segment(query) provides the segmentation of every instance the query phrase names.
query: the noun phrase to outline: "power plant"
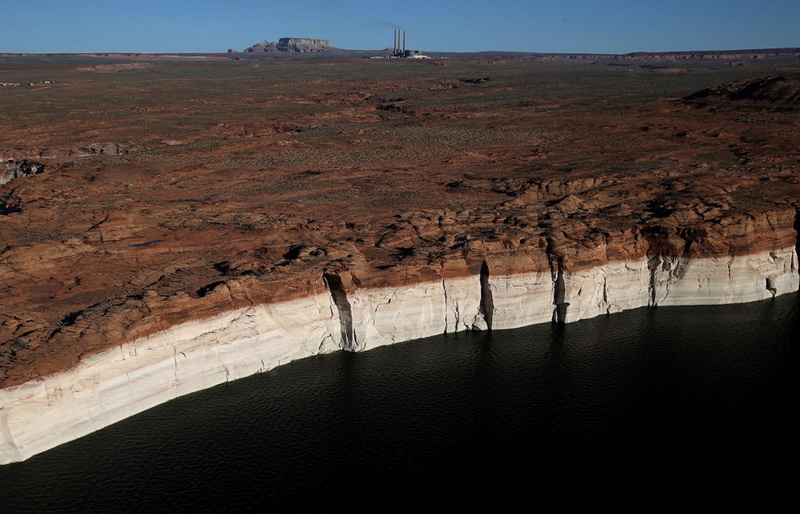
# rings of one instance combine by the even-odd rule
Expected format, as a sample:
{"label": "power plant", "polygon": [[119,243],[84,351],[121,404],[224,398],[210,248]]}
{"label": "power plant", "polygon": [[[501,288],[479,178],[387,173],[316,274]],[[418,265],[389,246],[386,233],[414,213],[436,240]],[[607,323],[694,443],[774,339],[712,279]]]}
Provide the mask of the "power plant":
{"label": "power plant", "polygon": [[405,57],[406,31],[402,29],[395,27],[394,30],[394,39],[393,50],[391,55],[394,57]]}
{"label": "power plant", "polygon": [[392,58],[427,58],[429,57],[424,55],[418,50],[410,50],[406,49],[406,30],[396,27],[394,29],[394,38],[392,51],[389,57]]}

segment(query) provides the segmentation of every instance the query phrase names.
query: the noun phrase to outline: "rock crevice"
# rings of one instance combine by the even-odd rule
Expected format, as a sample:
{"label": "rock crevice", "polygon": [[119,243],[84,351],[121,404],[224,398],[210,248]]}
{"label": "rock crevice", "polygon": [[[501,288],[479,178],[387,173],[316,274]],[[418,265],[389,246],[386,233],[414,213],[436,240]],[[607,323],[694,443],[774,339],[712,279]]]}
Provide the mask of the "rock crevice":
{"label": "rock crevice", "polygon": [[332,305],[336,310],[340,324],[341,344],[341,349],[348,351],[355,351],[358,347],[357,337],[353,328],[353,322],[352,307],[349,301],[340,276],[335,274],[331,274],[325,273],[323,277],[324,282],[331,296],[331,301]]}

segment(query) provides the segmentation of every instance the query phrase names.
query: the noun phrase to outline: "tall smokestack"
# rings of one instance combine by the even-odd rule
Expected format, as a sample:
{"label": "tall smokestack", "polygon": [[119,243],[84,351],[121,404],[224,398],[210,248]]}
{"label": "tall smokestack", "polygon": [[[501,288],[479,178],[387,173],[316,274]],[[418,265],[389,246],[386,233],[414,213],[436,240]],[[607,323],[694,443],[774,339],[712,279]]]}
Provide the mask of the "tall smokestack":
{"label": "tall smokestack", "polygon": [[394,27],[393,39],[393,43],[392,54],[396,53],[397,43],[397,27]]}
{"label": "tall smokestack", "polygon": [[403,55],[405,55],[406,47],[406,32],[404,29],[403,32],[402,51]]}

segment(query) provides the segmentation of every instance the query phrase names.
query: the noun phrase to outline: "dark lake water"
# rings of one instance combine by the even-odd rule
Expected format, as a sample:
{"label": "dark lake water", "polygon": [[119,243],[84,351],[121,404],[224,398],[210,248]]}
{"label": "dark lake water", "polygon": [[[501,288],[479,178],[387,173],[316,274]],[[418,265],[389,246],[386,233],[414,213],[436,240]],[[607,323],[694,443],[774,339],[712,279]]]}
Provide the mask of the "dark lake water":
{"label": "dark lake water", "polygon": [[762,499],[762,505],[793,493],[798,456],[798,371],[799,295],[786,295],[770,301],[734,306],[642,309],[562,326],[546,325],[489,333],[462,333],[404,343],[358,354],[338,353],[301,360],[265,373],[178,399],[26,461],[0,467],[0,512],[115,512],[255,510],[273,512],[424,510],[439,504],[451,507],[507,506],[522,499],[527,507],[557,505],[641,503],[649,508],[668,503],[695,505],[698,496],[708,502]]}

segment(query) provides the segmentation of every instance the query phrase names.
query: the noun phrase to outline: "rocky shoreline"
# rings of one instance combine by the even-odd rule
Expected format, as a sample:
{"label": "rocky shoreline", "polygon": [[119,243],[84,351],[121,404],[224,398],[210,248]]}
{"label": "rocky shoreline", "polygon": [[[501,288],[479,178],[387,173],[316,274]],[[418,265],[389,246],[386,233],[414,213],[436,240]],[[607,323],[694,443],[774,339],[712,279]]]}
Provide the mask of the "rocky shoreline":
{"label": "rocky shoreline", "polygon": [[[339,350],[360,351],[394,343],[465,330],[507,329],[545,322],[570,322],[641,307],[728,304],[762,300],[797,291],[800,281],[796,249],[792,246],[751,254],[704,257],[653,255],[571,271],[542,260],[536,270],[514,274],[493,274],[491,270],[530,265],[518,256],[482,262],[478,275],[439,277],[435,280],[381,288],[358,287],[351,273],[326,273],[320,280],[326,292],[288,301],[253,304],[202,319],[194,319],[157,331],[149,335],[84,358],[75,368],[0,391],[0,464],[22,460],[174,398],[269,369],[302,357]],[[233,299],[232,286],[224,285]]]}

